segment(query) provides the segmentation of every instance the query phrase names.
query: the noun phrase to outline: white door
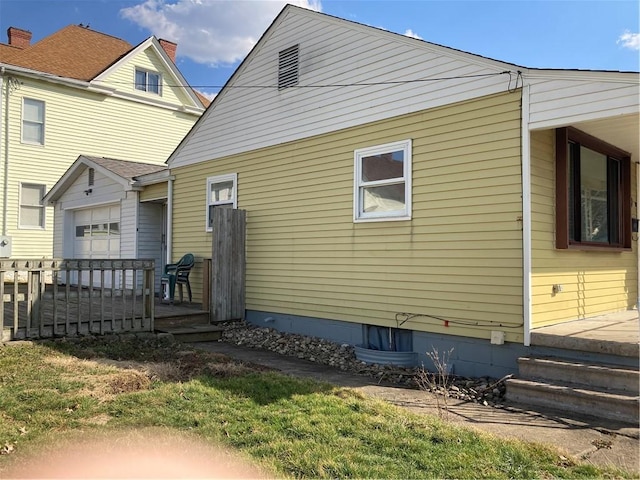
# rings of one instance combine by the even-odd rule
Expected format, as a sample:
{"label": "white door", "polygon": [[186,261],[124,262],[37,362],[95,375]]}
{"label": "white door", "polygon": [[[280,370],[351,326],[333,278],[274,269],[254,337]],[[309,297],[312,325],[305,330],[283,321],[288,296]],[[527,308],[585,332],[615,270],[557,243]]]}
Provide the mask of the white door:
{"label": "white door", "polygon": [[[74,219],[74,258],[85,259],[117,259],[120,255],[120,204],[75,211]],[[101,285],[100,272],[95,270],[93,283],[96,287]],[[105,272],[105,287],[111,287],[111,272]],[[83,286],[89,284],[89,273],[85,272],[80,282]],[[79,282],[76,278],[74,283]]]}

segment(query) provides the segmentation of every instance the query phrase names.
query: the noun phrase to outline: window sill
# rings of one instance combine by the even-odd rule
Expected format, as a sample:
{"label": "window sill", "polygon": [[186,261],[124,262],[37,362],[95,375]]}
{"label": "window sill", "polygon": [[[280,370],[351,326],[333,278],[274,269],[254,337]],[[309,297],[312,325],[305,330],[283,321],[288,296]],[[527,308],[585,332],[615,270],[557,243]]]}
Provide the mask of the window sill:
{"label": "window sill", "polygon": [[627,252],[631,252],[633,248],[619,247],[599,246],[595,245],[577,244],[573,244],[564,249],[555,249],[562,251],[591,251],[610,252],[614,253]]}
{"label": "window sill", "polygon": [[402,216],[394,217],[388,216],[390,217],[373,217],[357,218],[352,221],[355,223],[365,223],[378,222],[399,221],[409,221],[413,218],[410,216]]}

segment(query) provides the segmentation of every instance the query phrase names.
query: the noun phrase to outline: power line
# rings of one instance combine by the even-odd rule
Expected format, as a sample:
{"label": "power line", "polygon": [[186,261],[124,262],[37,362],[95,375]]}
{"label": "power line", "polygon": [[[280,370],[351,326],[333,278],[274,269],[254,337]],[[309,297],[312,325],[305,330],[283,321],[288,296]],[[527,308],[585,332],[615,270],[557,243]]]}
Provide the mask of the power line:
{"label": "power line", "polygon": [[[404,80],[369,82],[341,83],[329,84],[320,84],[298,85],[287,87],[287,89],[318,88],[329,88],[352,87],[369,86],[398,85],[427,82],[451,80],[480,78],[497,76],[506,74],[511,75],[518,72],[505,71],[493,73],[443,77]],[[226,89],[276,89],[281,88],[277,85],[226,85]],[[168,87],[176,87],[207,88],[220,89],[225,88],[225,85],[199,85],[177,84],[164,84]],[[135,85],[135,82],[109,82],[114,84],[129,85]]]}

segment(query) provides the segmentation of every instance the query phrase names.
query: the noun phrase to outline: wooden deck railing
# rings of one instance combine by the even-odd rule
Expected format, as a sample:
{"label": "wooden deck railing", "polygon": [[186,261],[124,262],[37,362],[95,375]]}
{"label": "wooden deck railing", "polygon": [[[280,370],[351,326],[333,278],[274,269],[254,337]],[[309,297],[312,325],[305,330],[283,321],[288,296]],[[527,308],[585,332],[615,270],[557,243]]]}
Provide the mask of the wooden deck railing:
{"label": "wooden deck railing", "polygon": [[122,259],[115,260],[107,259],[12,259],[0,261],[0,323],[3,327],[2,341],[32,338],[44,338],[57,336],[154,331],[154,274],[155,266],[153,260]]}

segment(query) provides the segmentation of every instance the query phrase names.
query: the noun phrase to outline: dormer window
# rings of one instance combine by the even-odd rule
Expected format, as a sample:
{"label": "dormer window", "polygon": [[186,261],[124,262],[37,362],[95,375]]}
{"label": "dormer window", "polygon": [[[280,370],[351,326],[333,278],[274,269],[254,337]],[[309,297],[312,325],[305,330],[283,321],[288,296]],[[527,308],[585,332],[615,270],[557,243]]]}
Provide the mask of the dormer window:
{"label": "dormer window", "polygon": [[159,95],[161,95],[161,90],[162,78],[160,73],[154,72],[137,68],[135,71],[135,89]]}
{"label": "dormer window", "polygon": [[282,89],[297,85],[298,84],[299,68],[299,45],[295,45],[279,52],[278,77],[278,88]]}

